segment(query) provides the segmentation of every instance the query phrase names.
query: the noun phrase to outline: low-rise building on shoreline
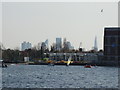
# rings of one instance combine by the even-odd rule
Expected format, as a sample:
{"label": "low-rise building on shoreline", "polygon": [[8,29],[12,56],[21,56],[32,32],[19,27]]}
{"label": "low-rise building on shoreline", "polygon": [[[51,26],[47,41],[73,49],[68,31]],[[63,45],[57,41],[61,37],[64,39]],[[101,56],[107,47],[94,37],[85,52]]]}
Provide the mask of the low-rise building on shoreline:
{"label": "low-rise building on shoreline", "polygon": [[67,61],[70,56],[71,56],[73,62],[74,61],[82,61],[95,62],[93,63],[97,62],[100,62],[103,56],[103,54],[101,51],[100,53],[96,52],[97,53],[49,53],[49,59],[52,60],[57,61],[61,61],[62,60]]}

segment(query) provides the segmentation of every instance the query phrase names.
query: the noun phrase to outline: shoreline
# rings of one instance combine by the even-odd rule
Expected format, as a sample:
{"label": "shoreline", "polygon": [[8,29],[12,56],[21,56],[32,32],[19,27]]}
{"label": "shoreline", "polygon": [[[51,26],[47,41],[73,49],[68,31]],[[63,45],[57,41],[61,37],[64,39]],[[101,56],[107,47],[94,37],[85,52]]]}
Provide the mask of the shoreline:
{"label": "shoreline", "polygon": [[[87,65],[96,66],[100,66],[113,67],[119,67],[119,64],[115,63],[116,64],[110,63],[109,64],[103,63],[72,63],[68,66],[83,66]],[[51,63],[14,63],[16,62],[12,63],[10,62],[5,64],[9,65],[13,64],[22,65],[49,65]],[[55,63],[54,65],[66,66],[66,63]]]}

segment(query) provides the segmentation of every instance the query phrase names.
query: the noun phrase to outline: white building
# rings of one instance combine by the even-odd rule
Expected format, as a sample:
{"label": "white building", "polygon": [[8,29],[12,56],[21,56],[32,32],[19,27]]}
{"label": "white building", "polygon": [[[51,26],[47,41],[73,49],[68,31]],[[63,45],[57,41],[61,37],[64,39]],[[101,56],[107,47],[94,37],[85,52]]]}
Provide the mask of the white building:
{"label": "white building", "polygon": [[29,57],[24,57],[24,62],[29,62]]}

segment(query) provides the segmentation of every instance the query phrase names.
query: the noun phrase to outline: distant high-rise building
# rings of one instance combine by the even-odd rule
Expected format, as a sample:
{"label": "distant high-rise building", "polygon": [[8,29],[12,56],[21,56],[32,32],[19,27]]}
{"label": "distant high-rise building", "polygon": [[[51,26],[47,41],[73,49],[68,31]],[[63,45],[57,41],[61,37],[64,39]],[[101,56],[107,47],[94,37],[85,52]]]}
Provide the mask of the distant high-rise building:
{"label": "distant high-rise building", "polygon": [[71,44],[68,40],[67,43],[68,49],[71,49]]}
{"label": "distant high-rise building", "polygon": [[49,49],[48,40],[47,38],[45,42],[42,42],[38,43],[37,48],[39,51],[42,47],[43,50]]}
{"label": "distant high-rise building", "polygon": [[45,42],[46,47],[48,50],[49,47],[48,42],[48,38]]}
{"label": "distant high-rise building", "polygon": [[27,45],[27,49],[30,49],[32,47],[31,43],[27,42],[26,47]]}
{"label": "distant high-rise building", "polygon": [[105,60],[115,60],[113,61],[117,60],[120,60],[120,27],[108,27],[104,29],[104,52]]}
{"label": "distant high-rise building", "polygon": [[37,46],[37,49],[40,50],[41,48],[41,43],[39,42]]}
{"label": "distant high-rise building", "polygon": [[23,52],[26,48],[26,42],[24,41],[21,45],[21,49]]}
{"label": "distant high-rise building", "polygon": [[63,49],[66,50],[67,50],[67,42],[66,38],[64,38],[63,43]]}
{"label": "distant high-rise building", "polygon": [[66,40],[66,38],[64,38],[63,43],[63,50],[65,50],[65,51],[74,49],[74,48],[69,41]]}
{"label": "distant high-rise building", "polygon": [[97,37],[95,35],[94,47],[93,49],[96,51],[98,51],[97,41]]}
{"label": "distant high-rise building", "polygon": [[56,47],[55,49],[56,45],[54,42],[51,46],[51,50],[52,52],[56,50]]}
{"label": "distant high-rise building", "polygon": [[46,50],[46,46],[45,42],[42,42],[41,44],[41,48],[42,50]]}
{"label": "distant high-rise building", "polygon": [[26,42],[24,41],[21,45],[21,50],[23,51],[27,49],[31,49],[32,48],[32,44],[28,42]]}
{"label": "distant high-rise building", "polygon": [[63,43],[63,48],[65,48],[67,40],[65,39],[67,38],[64,38]]}
{"label": "distant high-rise building", "polygon": [[62,39],[60,38],[56,38],[56,50],[60,51],[62,47]]}
{"label": "distant high-rise building", "polygon": [[70,50],[74,49],[74,48],[68,40],[67,43],[66,42],[68,50]]}

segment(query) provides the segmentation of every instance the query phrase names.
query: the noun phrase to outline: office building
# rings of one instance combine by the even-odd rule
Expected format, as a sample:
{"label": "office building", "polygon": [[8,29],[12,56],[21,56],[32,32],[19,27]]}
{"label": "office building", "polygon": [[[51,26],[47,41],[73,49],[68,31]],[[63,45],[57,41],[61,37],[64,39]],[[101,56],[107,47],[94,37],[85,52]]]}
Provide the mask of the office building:
{"label": "office building", "polygon": [[74,48],[69,41],[67,41],[67,45],[69,50],[75,49]]}
{"label": "office building", "polygon": [[48,39],[46,39],[45,43],[47,50],[49,48],[48,41]]}
{"label": "office building", "polygon": [[115,61],[120,60],[120,27],[108,27],[104,29],[104,54],[105,60],[109,60],[113,61],[114,60]]}
{"label": "office building", "polygon": [[47,49],[46,46],[45,42],[42,42],[41,44],[41,48],[42,50],[46,50]]}
{"label": "office building", "polygon": [[32,44],[28,42],[24,41],[21,45],[21,50],[23,51],[27,49],[31,49],[32,48]]}
{"label": "office building", "polygon": [[60,51],[62,47],[62,39],[60,38],[56,38],[56,50]]}
{"label": "office building", "polygon": [[94,51],[98,51],[97,41],[97,37],[95,35],[94,47],[93,46]]}

